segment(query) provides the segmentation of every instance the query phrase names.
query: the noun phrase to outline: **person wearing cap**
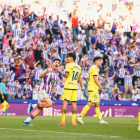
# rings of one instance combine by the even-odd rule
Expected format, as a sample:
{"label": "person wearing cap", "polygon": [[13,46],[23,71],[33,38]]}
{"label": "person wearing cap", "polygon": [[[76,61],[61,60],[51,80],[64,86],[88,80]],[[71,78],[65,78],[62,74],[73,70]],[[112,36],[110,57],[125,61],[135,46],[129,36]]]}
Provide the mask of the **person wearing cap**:
{"label": "person wearing cap", "polygon": [[52,33],[52,38],[56,38],[58,36],[56,35],[60,33],[60,28],[58,24],[58,23],[57,19],[54,23],[55,24],[51,27],[53,28],[49,30],[52,30],[53,35]]}
{"label": "person wearing cap", "polygon": [[26,79],[26,84],[24,86],[24,92],[25,90],[24,94],[26,95],[26,99],[32,99],[32,88],[30,84],[29,83],[29,79]]}
{"label": "person wearing cap", "polygon": [[80,53],[82,54],[83,51],[84,55],[86,54],[86,44],[85,40],[86,40],[85,30],[83,30],[82,29],[81,34],[78,35],[78,41],[82,42],[81,43],[81,47],[79,49],[82,51]]}

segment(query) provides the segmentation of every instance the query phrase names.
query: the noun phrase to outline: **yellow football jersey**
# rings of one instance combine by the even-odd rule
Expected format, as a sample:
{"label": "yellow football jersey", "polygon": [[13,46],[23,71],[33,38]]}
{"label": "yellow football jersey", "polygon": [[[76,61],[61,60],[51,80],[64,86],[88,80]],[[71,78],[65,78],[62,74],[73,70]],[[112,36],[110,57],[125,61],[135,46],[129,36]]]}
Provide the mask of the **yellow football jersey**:
{"label": "yellow football jersey", "polygon": [[78,88],[78,80],[79,76],[81,73],[81,68],[78,64],[74,63],[68,63],[65,68],[65,73],[68,72],[69,73],[67,78],[65,79],[64,90],[68,90],[66,89],[70,90],[69,89],[73,90],[77,90]]}
{"label": "yellow football jersey", "polygon": [[88,73],[89,74],[88,83],[88,91],[92,92],[96,91],[94,92],[97,92],[99,87],[98,86],[95,82],[94,80],[94,76],[98,76],[99,74],[99,70],[97,66],[95,65],[91,66],[91,67]]}

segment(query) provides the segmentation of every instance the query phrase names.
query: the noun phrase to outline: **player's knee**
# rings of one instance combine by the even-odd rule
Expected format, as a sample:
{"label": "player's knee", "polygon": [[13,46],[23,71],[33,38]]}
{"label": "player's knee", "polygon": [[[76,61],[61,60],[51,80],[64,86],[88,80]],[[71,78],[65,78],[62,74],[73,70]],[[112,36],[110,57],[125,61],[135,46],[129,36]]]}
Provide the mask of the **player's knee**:
{"label": "player's knee", "polygon": [[48,105],[50,108],[52,106],[52,102],[49,102]]}
{"label": "player's knee", "polygon": [[62,111],[65,113],[67,113],[67,109],[66,108]]}
{"label": "player's knee", "polygon": [[96,103],[95,106],[95,108],[99,108],[100,104],[98,103]]}

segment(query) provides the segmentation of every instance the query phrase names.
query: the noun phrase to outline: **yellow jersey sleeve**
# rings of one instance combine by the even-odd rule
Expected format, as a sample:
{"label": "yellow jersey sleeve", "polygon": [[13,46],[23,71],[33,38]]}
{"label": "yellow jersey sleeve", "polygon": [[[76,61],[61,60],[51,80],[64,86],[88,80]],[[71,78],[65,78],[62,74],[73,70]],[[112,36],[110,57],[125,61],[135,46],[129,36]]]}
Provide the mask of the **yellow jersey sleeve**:
{"label": "yellow jersey sleeve", "polygon": [[92,70],[93,76],[98,76],[99,72],[98,68],[96,67],[92,67]]}
{"label": "yellow jersey sleeve", "polygon": [[68,63],[65,68],[65,72],[68,73],[69,73],[70,69],[70,67]]}

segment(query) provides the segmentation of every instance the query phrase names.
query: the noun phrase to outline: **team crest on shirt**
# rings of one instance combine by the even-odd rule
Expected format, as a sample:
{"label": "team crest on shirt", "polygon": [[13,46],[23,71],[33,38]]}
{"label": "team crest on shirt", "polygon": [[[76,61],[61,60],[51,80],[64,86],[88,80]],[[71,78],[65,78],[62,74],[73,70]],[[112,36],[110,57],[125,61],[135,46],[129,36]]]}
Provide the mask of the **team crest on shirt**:
{"label": "team crest on shirt", "polygon": [[98,74],[97,70],[96,72],[95,70],[95,74]]}
{"label": "team crest on shirt", "polygon": [[51,80],[51,83],[53,86],[56,81],[53,77]]}

